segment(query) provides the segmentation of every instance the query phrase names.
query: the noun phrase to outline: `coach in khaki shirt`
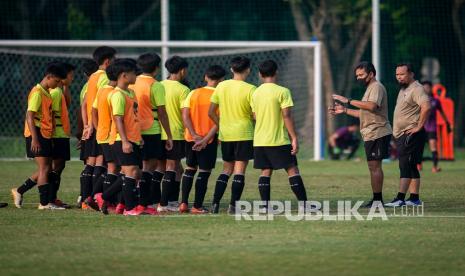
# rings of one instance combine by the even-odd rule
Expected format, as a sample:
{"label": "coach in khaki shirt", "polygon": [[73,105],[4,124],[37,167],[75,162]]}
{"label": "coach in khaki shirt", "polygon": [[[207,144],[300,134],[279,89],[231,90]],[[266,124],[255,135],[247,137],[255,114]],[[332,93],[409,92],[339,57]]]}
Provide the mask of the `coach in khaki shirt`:
{"label": "coach in khaki shirt", "polygon": [[[401,88],[399,92],[394,113],[394,135],[396,142],[399,155],[400,181],[399,193],[394,200],[385,206],[395,207],[404,205],[413,206],[417,206],[422,204],[419,198],[420,176],[417,166],[421,160],[423,148],[425,143],[426,135],[423,127],[428,117],[430,106],[429,98],[424,90],[423,86],[419,82],[415,80],[413,70],[411,64],[403,63],[396,66],[396,78]],[[410,187],[410,198],[405,201],[406,192]]]}
{"label": "coach in khaki shirt", "polygon": [[364,207],[371,207],[374,205],[379,205],[383,203],[382,194],[383,181],[384,177],[382,166],[382,160],[388,157],[389,153],[389,147],[392,131],[388,118],[388,103],[386,90],[382,84],[376,80],[376,71],[372,63],[362,62],[355,68],[355,73],[357,80],[362,86],[366,87],[365,93],[361,101],[349,99],[339,95],[333,95],[333,99],[343,103],[354,106],[359,109],[349,109],[339,104],[334,107],[330,108],[330,113],[334,115],[344,113],[360,119],[360,131],[365,143],[365,150],[371,177],[371,183],[373,194],[373,199]]}

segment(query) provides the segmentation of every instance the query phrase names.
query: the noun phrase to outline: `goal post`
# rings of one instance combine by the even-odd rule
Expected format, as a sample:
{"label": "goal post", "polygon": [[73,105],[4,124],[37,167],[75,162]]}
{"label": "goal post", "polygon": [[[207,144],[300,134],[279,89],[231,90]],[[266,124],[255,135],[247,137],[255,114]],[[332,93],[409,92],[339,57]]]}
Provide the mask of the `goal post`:
{"label": "goal post", "polygon": [[[282,85],[290,88],[295,101],[295,120],[305,138],[302,144],[306,147],[311,147],[310,152],[311,158],[317,161],[323,159],[324,147],[325,142],[323,121],[324,113],[322,98],[321,47],[319,41],[170,41],[147,41],[107,40],[0,40],[0,56],[4,67],[11,68],[0,73],[0,80],[8,79],[10,74],[24,74],[25,60],[31,62],[31,67],[28,71],[28,77],[33,78],[32,82],[37,81],[38,76],[32,76],[30,72],[40,72],[45,64],[53,59],[64,60],[78,65],[80,59],[91,57],[92,48],[104,45],[114,47],[118,50],[118,57],[135,57],[145,51],[153,51],[161,54],[167,48],[171,56],[177,54],[187,57],[189,63],[189,81],[193,80],[193,85],[199,85],[203,80],[203,73],[208,65],[217,64],[228,66],[230,58],[235,55],[242,54],[251,57],[254,67],[259,62],[268,58],[277,60],[280,70],[280,81]],[[7,88],[0,86],[0,93],[22,93],[21,100],[14,103],[23,105],[17,106],[16,112],[23,112],[25,104],[23,94],[27,93],[29,88],[18,85]],[[84,81],[82,77],[77,79],[73,90],[77,93]],[[254,85],[259,85],[257,71],[252,70],[251,78]],[[14,131],[5,134],[0,124],[0,138],[15,135]],[[11,157],[0,148],[0,157],[5,158]],[[162,55],[162,65],[165,61],[167,55]],[[11,91],[11,89],[21,89],[26,91]],[[23,67],[16,65],[21,62],[23,63]]]}

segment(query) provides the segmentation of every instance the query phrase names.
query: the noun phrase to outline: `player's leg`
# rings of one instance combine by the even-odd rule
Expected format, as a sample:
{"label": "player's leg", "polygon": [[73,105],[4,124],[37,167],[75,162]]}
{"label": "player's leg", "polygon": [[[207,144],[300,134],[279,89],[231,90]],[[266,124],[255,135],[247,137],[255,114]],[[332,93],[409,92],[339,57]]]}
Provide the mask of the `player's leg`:
{"label": "player's leg", "polygon": [[16,188],[12,188],[11,191],[12,196],[15,207],[20,208],[22,208],[23,200],[23,195],[28,191],[37,185],[37,181],[39,173],[39,171],[35,171],[30,177],[25,180],[23,184]]}
{"label": "player's leg", "polygon": [[213,197],[211,209],[212,213],[218,213],[219,211],[220,202],[226,190],[228,181],[234,169],[234,162],[227,161],[223,161],[223,169],[221,173],[217,178]]}
{"label": "player's leg", "polygon": [[235,202],[240,200],[243,191],[245,186],[245,174],[246,170],[249,160],[253,159],[254,150],[253,149],[253,141],[251,140],[249,141],[240,141],[234,143],[234,151],[235,161],[233,173],[233,179],[231,187],[230,213],[235,212]]}
{"label": "player's leg", "polygon": [[160,212],[164,212],[168,211],[167,207],[168,205],[169,197],[173,192],[174,182],[176,178],[176,160],[171,159],[167,159],[166,162],[166,167],[164,176],[161,185],[161,195],[160,202],[158,207],[158,211]]}
{"label": "player's leg", "polygon": [[188,206],[189,196],[194,180],[195,175],[197,171],[198,166],[198,162],[196,152],[192,148],[195,142],[186,142],[186,164],[187,166],[182,176],[181,185],[181,193],[182,191],[181,203],[179,207],[179,210],[181,213],[189,211]]}
{"label": "player's leg", "polygon": [[48,178],[52,167],[52,161],[51,157],[35,157],[34,159],[38,167],[38,172],[39,172],[38,176],[37,185],[39,191],[39,195],[40,201],[38,209],[40,210],[51,209],[64,210],[64,207],[59,207],[50,202],[50,186]]}
{"label": "player's leg", "polygon": [[195,188],[195,196],[194,205],[192,209],[191,208],[191,213],[196,214],[204,214],[209,212],[204,206],[204,200],[208,185],[208,181],[212,170],[216,165],[217,149],[217,141],[215,140],[207,145],[204,149],[199,152],[196,152],[198,162],[199,172],[196,179]]}
{"label": "player's leg", "polygon": [[435,132],[428,132],[428,142],[430,150],[431,151],[433,164],[432,171],[434,173],[440,172],[441,169],[438,166],[438,158],[437,139],[437,133]]}

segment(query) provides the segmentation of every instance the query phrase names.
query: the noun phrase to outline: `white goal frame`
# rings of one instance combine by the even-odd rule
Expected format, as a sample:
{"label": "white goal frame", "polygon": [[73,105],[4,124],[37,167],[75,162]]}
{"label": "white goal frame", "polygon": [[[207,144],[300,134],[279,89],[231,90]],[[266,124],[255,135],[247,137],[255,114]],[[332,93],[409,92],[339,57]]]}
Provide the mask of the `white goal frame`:
{"label": "white goal frame", "polygon": [[[96,47],[104,45],[114,47],[162,48],[162,65],[169,56],[169,48],[259,48],[268,49],[291,48],[314,48],[314,54],[313,63],[314,71],[314,123],[313,160],[318,161],[322,160],[324,155],[324,145],[325,141],[324,136],[323,120],[322,83],[321,60],[321,45],[319,41],[222,41],[171,41],[125,40],[0,40],[0,46],[7,47]],[[163,77],[166,77],[166,72],[163,72]]]}

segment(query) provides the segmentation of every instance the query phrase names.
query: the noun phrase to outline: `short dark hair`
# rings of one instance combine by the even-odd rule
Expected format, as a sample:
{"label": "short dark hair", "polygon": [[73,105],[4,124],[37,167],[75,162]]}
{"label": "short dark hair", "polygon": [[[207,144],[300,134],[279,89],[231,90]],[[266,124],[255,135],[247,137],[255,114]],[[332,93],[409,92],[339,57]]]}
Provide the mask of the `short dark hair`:
{"label": "short dark hair", "polygon": [[88,77],[98,70],[98,64],[92,59],[85,59],[82,65],[83,70],[86,76],[88,76]]}
{"label": "short dark hair", "polygon": [[427,85],[432,86],[432,82],[428,80],[424,80],[426,81],[422,81],[421,84],[423,85]]}
{"label": "short dark hair", "polygon": [[93,53],[93,58],[98,65],[102,65],[105,60],[108,59],[114,58],[116,51],[114,48],[106,46],[103,46],[96,48]]}
{"label": "short dark hair", "polygon": [[113,63],[114,67],[112,70],[114,70],[113,73],[115,77],[116,75],[116,79],[118,79],[122,73],[136,72],[137,70],[136,62],[134,60],[128,59],[119,59]]}
{"label": "short dark hair", "polygon": [[71,73],[69,72],[75,71],[76,67],[76,66],[69,63],[63,62],[62,65],[66,72],[66,74]]}
{"label": "short dark hair", "polygon": [[263,61],[259,66],[259,71],[262,77],[271,77],[275,76],[276,72],[277,72],[278,66],[276,62],[272,60],[265,60],[267,61]]}
{"label": "short dark hair", "polygon": [[209,79],[214,80],[218,80],[222,79],[226,75],[226,71],[225,70],[222,66],[218,65],[211,65],[213,66],[209,66],[206,71],[205,74]]}
{"label": "short dark hair", "polygon": [[410,72],[412,72],[413,74],[414,70],[413,65],[411,63],[405,62],[401,62],[403,63],[398,63],[396,66],[396,68],[401,67],[405,67],[403,66],[407,67],[407,71]]}
{"label": "short dark hair", "polygon": [[250,68],[250,59],[244,56],[237,56],[233,58],[232,57],[230,64],[231,67],[233,71],[237,73],[241,73]]}
{"label": "short dark hair", "polygon": [[140,55],[139,58],[138,57],[137,62],[138,67],[142,70],[143,73],[151,73],[155,71],[160,65],[161,59],[157,54],[153,53],[147,53]]}
{"label": "short dark hair", "polygon": [[47,64],[45,72],[45,76],[48,75],[52,75],[61,79],[66,79],[67,75],[67,73],[62,63],[60,62],[54,61]]}
{"label": "short dark hair", "polygon": [[356,66],[354,71],[358,70],[359,69],[363,69],[367,74],[372,73],[373,73],[374,76],[376,76],[376,70],[373,64],[369,62],[365,61],[362,61]]}
{"label": "short dark hair", "polygon": [[169,73],[174,74],[175,74],[182,70],[183,69],[188,67],[188,63],[187,60],[179,56],[172,56],[172,57],[168,59],[165,63],[165,67]]}
{"label": "short dark hair", "polygon": [[113,62],[112,64],[111,64],[107,67],[105,71],[106,71],[107,76],[110,81],[117,81],[118,76],[115,73],[115,66]]}

